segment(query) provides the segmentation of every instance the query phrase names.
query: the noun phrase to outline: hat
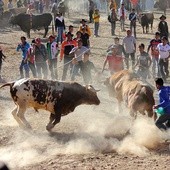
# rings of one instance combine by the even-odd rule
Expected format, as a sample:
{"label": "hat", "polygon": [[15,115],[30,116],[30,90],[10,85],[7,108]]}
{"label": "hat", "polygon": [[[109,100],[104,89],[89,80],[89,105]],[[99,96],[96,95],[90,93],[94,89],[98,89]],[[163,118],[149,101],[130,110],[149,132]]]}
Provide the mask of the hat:
{"label": "hat", "polygon": [[83,18],[80,22],[80,23],[84,22],[88,22],[84,19]]}
{"label": "hat", "polygon": [[162,18],[166,19],[166,17],[167,16],[163,15],[158,19],[164,19]]}
{"label": "hat", "polygon": [[51,38],[55,39],[55,36],[53,35],[51,35],[47,38]]}
{"label": "hat", "polygon": [[35,43],[40,44],[41,43],[41,39],[40,38],[36,38],[35,41]]}
{"label": "hat", "polygon": [[67,38],[68,35],[70,35],[72,38],[73,36],[74,35],[70,32],[68,32],[65,34]]}

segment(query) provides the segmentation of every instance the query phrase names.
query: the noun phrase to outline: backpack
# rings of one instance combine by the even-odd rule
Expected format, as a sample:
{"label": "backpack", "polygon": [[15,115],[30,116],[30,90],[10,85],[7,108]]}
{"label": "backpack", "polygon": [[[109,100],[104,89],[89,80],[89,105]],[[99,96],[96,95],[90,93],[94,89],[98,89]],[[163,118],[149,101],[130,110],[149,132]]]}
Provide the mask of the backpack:
{"label": "backpack", "polygon": [[111,17],[112,16],[108,15],[108,21],[111,22]]}

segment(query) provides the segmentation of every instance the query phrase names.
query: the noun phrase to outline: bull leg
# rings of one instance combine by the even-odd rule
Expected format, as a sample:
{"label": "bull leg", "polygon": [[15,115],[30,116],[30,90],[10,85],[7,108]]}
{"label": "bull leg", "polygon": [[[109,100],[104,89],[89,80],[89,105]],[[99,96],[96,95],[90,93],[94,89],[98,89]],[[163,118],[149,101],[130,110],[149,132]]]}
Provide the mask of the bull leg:
{"label": "bull leg", "polygon": [[27,37],[30,38],[30,31],[31,30],[27,31]]}
{"label": "bull leg", "polygon": [[17,114],[18,106],[16,106],[11,113],[12,113],[13,116],[15,120],[16,120],[20,127],[24,127],[24,126],[22,122],[18,117]]}
{"label": "bull leg", "polygon": [[141,27],[143,28],[143,35],[145,33],[144,28],[145,27]]}
{"label": "bull leg", "polygon": [[43,38],[45,38],[48,32],[48,26],[43,28],[45,29],[45,32]]}
{"label": "bull leg", "polygon": [[31,126],[27,120],[25,119],[24,114],[26,110],[26,106],[22,104],[22,106],[19,105],[19,109],[18,110],[17,115],[22,122],[23,122],[24,126],[25,127],[29,129],[31,129]]}
{"label": "bull leg", "polygon": [[53,129],[55,125],[60,122],[61,118],[61,114],[55,114],[51,113],[50,118],[50,120],[47,126],[46,125],[46,130],[49,131],[51,131],[52,127]]}

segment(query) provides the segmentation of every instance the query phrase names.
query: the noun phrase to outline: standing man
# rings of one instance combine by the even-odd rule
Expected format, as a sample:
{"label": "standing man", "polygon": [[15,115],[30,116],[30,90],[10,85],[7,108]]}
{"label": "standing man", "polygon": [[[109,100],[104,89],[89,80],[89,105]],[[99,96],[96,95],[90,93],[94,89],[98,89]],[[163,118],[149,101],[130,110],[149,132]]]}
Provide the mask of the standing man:
{"label": "standing man", "polygon": [[111,35],[114,36],[115,34],[116,25],[116,21],[118,21],[117,15],[115,9],[113,8],[112,7],[111,12],[108,19],[109,19],[109,21],[111,24]]}
{"label": "standing man", "polygon": [[136,24],[137,14],[135,13],[135,9],[132,9],[132,12],[129,14],[130,26],[131,33],[133,28],[134,37],[136,38]]}
{"label": "standing man", "polygon": [[158,88],[159,100],[159,104],[157,105],[155,105],[154,104],[153,109],[157,109],[162,108],[162,113],[158,118],[155,123],[155,124],[159,129],[168,130],[166,129],[170,127],[170,96],[169,98],[170,92],[170,87],[168,86],[164,86],[164,82],[162,78],[158,78],[155,80],[156,86],[157,90]]}
{"label": "standing man", "polygon": [[170,47],[168,43],[168,38],[165,36],[161,38],[162,42],[163,43],[158,44],[157,48],[159,52],[159,63],[158,63],[161,76],[165,83],[169,75],[168,64],[169,66],[168,62],[169,63],[168,59],[170,54]]}
{"label": "standing man", "polygon": [[124,6],[124,3],[122,3],[120,8],[118,9],[118,13],[120,21],[120,23],[121,31],[125,31],[125,24],[126,14],[126,10]]}
{"label": "standing man", "polygon": [[[35,54],[35,61],[37,72],[37,77],[40,78],[41,78],[47,79],[48,73],[47,64],[46,62],[48,58],[47,53],[47,51],[45,45],[41,43],[41,42],[40,38],[36,38],[35,41],[34,56]],[[42,78],[42,73],[43,73],[43,77]]]}
{"label": "standing man", "polygon": [[62,43],[63,42],[63,38],[62,38],[64,30],[65,30],[65,23],[64,18],[60,12],[57,14],[57,16],[55,20],[55,29],[57,33],[57,41],[58,43]]}
{"label": "standing man", "polygon": [[93,14],[94,26],[94,36],[96,37],[100,36],[98,34],[99,27],[99,23],[100,17],[99,10],[97,9],[95,9]]}
{"label": "standing man", "polygon": [[149,75],[149,70],[151,63],[152,62],[150,57],[148,53],[146,51],[145,53],[145,49],[144,51],[145,47],[143,43],[142,42],[139,46],[139,52],[140,52],[138,56],[137,57],[137,62],[135,66],[134,67],[138,66],[137,74],[143,79],[146,80],[150,74]]}
{"label": "standing man", "polygon": [[125,47],[126,55],[127,53],[126,58],[126,65],[128,70],[129,68],[129,56],[131,56],[132,65],[132,69],[135,64],[135,59],[136,45],[136,40],[132,35],[131,30],[127,30],[127,35],[123,40],[123,46]]}
{"label": "standing man", "polygon": [[73,48],[69,54],[71,55],[72,54],[74,55],[74,59],[75,63],[74,63],[71,76],[71,80],[74,81],[75,79],[76,74],[78,74],[78,72],[81,67],[81,65],[82,57],[85,52],[89,52],[90,50],[84,46],[83,47],[82,39],[80,39],[76,42],[78,42],[78,46]]}
{"label": "standing man", "polygon": [[4,9],[4,4],[3,0],[0,0],[0,18],[2,18]]}
{"label": "standing man", "polygon": [[160,18],[160,21],[158,26],[158,30],[160,33],[160,37],[163,38],[161,37],[166,36],[168,39],[169,34],[168,25],[166,21],[164,20],[166,20],[166,16],[162,15]]}
{"label": "standing man", "polygon": [[55,79],[57,80],[58,79],[57,68],[57,57],[59,52],[59,48],[57,42],[55,40],[55,36],[51,35],[49,37],[49,42],[47,44],[48,60],[48,63],[49,69],[51,73],[51,79],[55,80]]}
{"label": "standing man", "polygon": [[70,65],[70,72],[71,74],[72,64],[72,60],[74,57],[74,55],[69,53],[71,52],[71,50],[75,47],[77,46],[77,42],[71,38],[74,36],[69,32],[68,32],[66,36],[67,38],[66,40],[62,42],[61,47],[60,56],[60,60],[61,62],[64,57],[64,66],[63,71],[62,80],[65,81],[67,74],[67,72]]}
{"label": "standing man", "polygon": [[[27,41],[26,43],[26,37],[23,36],[19,39],[21,39],[21,43],[19,44],[18,45],[16,50],[18,51],[21,50],[22,52],[22,60],[19,68],[20,72],[20,77],[21,79],[24,78],[24,77],[28,78],[29,76],[29,67],[27,61],[25,60],[27,56],[27,52],[30,47],[30,45]],[[24,71],[25,69],[25,76],[24,75],[23,69]]]}
{"label": "standing man", "polygon": [[158,32],[155,33],[155,38],[151,40],[147,50],[147,52],[148,54],[151,48],[152,67],[152,71],[153,77],[157,77],[158,75],[158,78],[160,73],[159,72],[158,62],[159,56],[159,52],[157,48],[157,46],[160,42],[161,44],[160,33]]}
{"label": "standing man", "polygon": [[92,18],[93,14],[95,7],[95,2],[94,4],[93,0],[89,0],[89,22],[92,23],[93,21],[93,16]]}

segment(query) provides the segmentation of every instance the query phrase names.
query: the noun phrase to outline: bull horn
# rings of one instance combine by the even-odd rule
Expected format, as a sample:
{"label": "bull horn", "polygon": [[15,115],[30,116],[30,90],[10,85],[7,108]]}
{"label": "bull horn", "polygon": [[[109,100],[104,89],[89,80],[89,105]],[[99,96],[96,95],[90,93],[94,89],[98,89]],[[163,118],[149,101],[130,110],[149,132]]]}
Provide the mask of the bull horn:
{"label": "bull horn", "polygon": [[101,90],[97,90],[91,85],[87,85],[85,86],[87,90],[88,89],[92,91],[92,92],[96,92],[96,93],[100,91]]}

